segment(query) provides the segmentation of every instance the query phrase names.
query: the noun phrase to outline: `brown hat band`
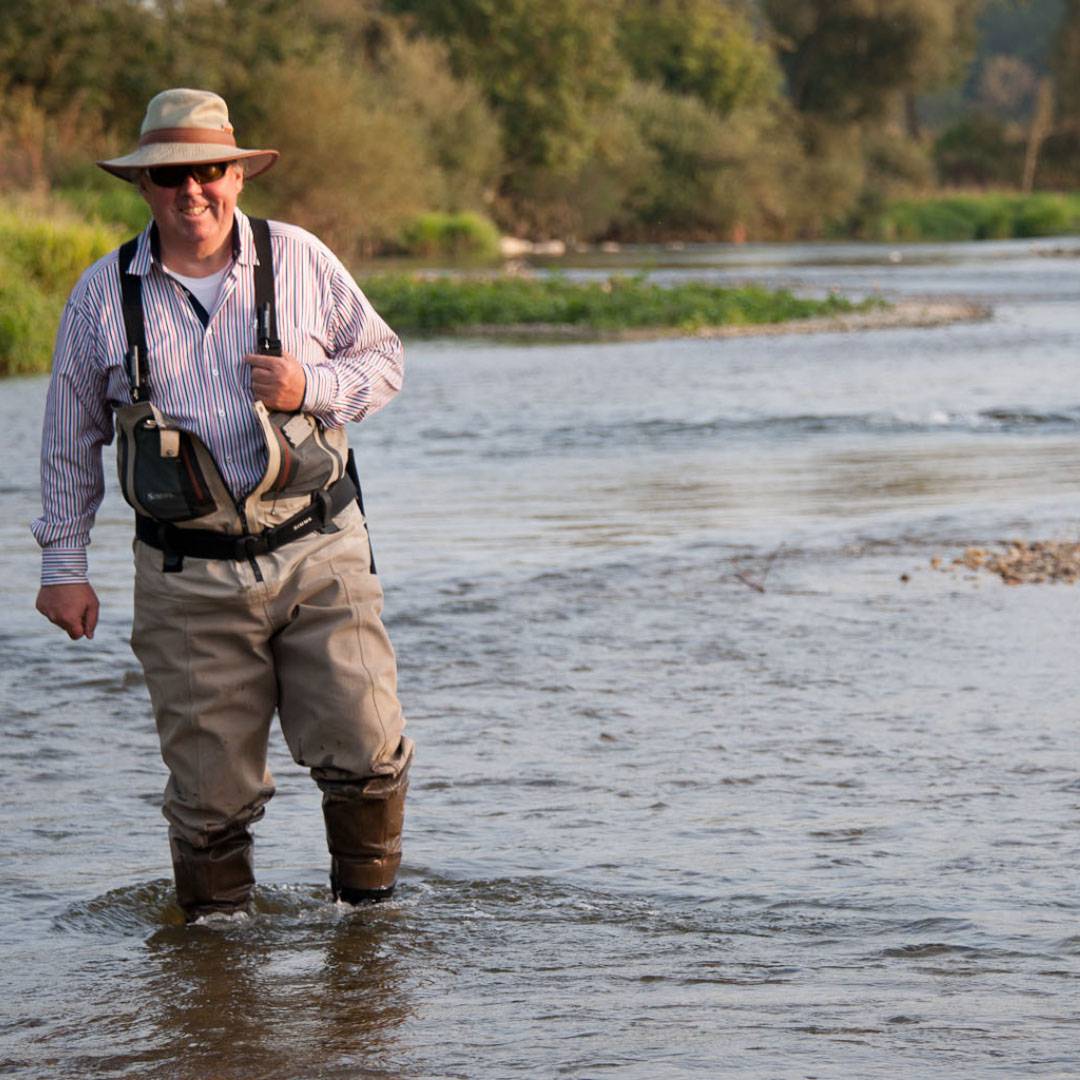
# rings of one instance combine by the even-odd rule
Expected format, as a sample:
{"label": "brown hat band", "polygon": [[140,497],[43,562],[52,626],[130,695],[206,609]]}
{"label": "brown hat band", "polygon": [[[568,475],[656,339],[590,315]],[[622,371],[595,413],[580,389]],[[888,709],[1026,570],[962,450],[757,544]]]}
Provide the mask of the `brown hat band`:
{"label": "brown hat band", "polygon": [[185,127],[161,128],[148,131],[139,138],[139,147],[155,143],[213,143],[235,147],[236,143],[233,133],[215,129],[206,129]]}

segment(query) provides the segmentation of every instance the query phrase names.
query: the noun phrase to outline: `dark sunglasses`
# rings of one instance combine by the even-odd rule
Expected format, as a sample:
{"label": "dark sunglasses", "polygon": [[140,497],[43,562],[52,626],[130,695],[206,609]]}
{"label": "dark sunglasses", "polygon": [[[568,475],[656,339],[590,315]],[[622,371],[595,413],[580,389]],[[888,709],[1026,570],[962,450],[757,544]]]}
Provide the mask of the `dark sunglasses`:
{"label": "dark sunglasses", "polygon": [[212,162],[214,163],[151,167],[146,170],[153,185],[164,188],[177,188],[183,184],[189,175],[200,185],[212,183],[222,178],[228,169],[235,162]]}

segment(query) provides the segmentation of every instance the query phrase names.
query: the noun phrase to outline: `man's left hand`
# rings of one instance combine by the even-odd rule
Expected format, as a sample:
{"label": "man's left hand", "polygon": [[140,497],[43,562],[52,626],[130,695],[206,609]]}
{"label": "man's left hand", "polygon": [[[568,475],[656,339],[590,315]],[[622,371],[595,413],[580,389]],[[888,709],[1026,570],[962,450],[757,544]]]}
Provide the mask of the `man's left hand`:
{"label": "man's left hand", "polygon": [[271,410],[292,412],[301,409],[306,389],[306,379],[302,365],[291,355],[286,353],[281,356],[246,354],[243,360],[250,366],[252,389],[255,399],[262,401]]}

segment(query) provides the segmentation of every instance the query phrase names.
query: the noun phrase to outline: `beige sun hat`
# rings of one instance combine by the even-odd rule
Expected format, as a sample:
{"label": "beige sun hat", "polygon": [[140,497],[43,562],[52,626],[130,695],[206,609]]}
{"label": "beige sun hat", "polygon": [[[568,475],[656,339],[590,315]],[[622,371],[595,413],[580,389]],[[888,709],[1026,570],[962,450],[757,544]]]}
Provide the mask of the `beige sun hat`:
{"label": "beige sun hat", "polygon": [[138,150],[123,157],[96,162],[101,168],[125,180],[134,181],[141,169],[155,166],[208,163],[237,160],[243,165],[247,177],[254,177],[270,168],[280,155],[276,149],[246,149],[237,147],[225,100],[213,92],[184,88],[164,90],[150,100],[142,125]]}

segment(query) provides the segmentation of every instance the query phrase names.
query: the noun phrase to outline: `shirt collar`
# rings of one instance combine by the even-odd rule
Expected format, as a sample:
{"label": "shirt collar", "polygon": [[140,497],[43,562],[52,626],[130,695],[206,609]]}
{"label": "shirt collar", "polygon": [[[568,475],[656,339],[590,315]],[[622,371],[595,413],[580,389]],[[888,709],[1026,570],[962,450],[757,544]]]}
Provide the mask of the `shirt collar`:
{"label": "shirt collar", "polygon": [[[129,267],[128,273],[140,276],[144,276],[149,273],[154,262],[160,264],[160,248],[157,227],[152,219],[138,238],[136,252]],[[234,221],[232,237],[233,255],[234,262],[238,265],[248,266],[257,263],[251,226],[246,216],[237,208],[234,212]]]}
{"label": "shirt collar", "polygon": [[236,208],[234,212],[233,243],[233,253],[236,264],[242,266],[253,266],[258,262],[255,251],[253,231],[246,215]]}

